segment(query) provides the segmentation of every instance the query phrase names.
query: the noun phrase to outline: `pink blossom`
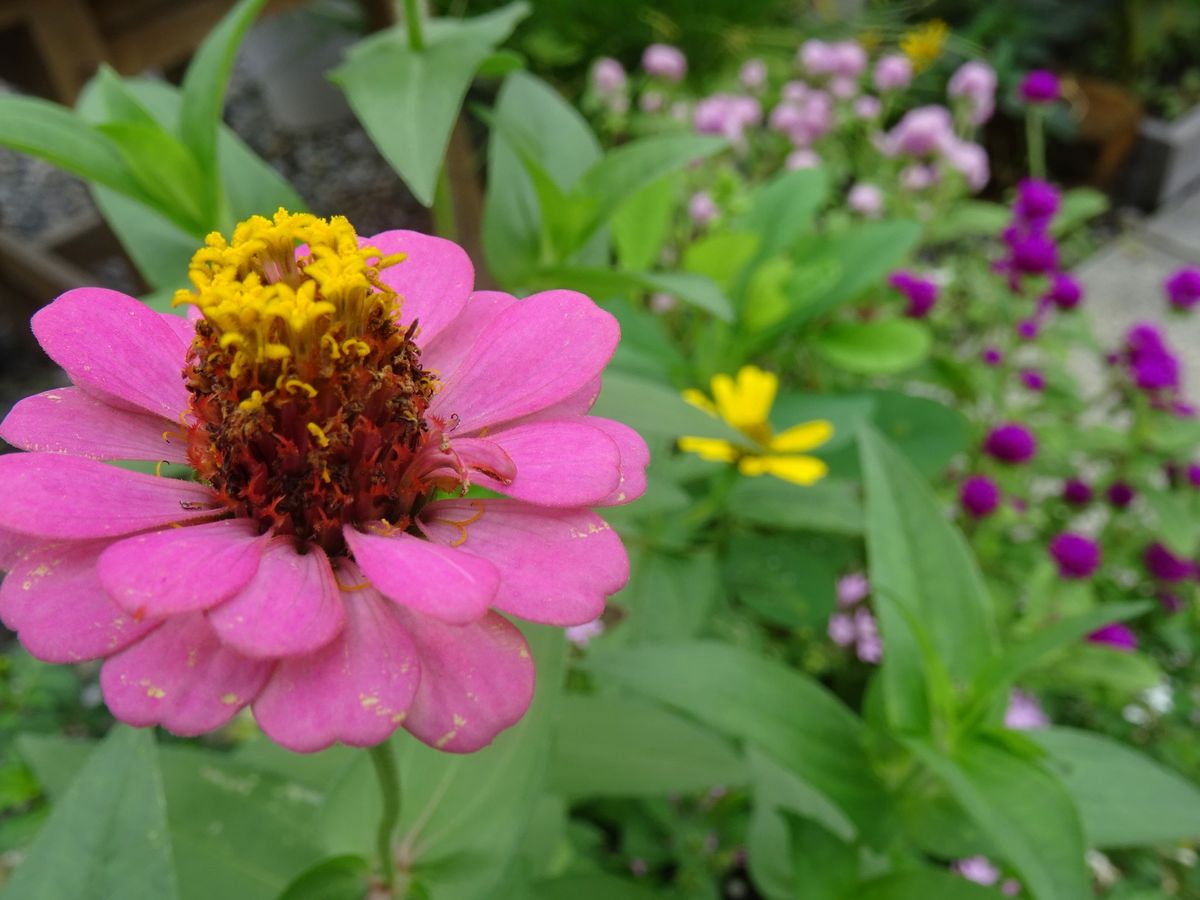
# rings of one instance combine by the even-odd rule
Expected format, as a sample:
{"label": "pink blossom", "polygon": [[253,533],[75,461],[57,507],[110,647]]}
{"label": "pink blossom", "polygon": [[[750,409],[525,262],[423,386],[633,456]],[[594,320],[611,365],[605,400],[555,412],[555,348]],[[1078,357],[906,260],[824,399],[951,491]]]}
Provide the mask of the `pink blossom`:
{"label": "pink blossom", "polygon": [[875,618],[867,608],[859,608],[855,613],[854,619],[857,635],[856,654],[861,661],[876,664],[881,661],[883,654],[883,647],[882,640],[879,634]]}
{"label": "pink blossom", "polygon": [[833,104],[828,94],[822,91],[809,91],[801,101],[783,101],[772,109],[768,122],[770,128],[787,136],[796,147],[804,147],[821,138],[832,128],[834,115]]}
{"label": "pink blossom", "polygon": [[792,171],[816,168],[820,166],[822,161],[819,155],[814,151],[808,148],[801,148],[793,151],[785,158],[785,169]]}
{"label": "pink blossom", "polygon": [[870,592],[870,583],[864,572],[852,572],[838,579],[836,586],[836,594],[839,605],[844,606],[851,606],[867,598]]}
{"label": "pink blossom", "polygon": [[785,83],[781,89],[781,99],[788,102],[797,103],[803,101],[811,89],[805,82],[792,80]]}
{"label": "pink blossom", "polygon": [[[100,684],[109,709],[122,721],[190,736],[219,728],[248,705],[268,737],[294,751],[378,744],[401,725],[424,742],[455,753],[477,750],[524,715],[535,685],[533,663],[523,635],[500,613],[562,627],[591,623],[628,578],[628,560],[617,534],[588,507],[627,503],[644,491],[645,443],[624,424],[587,415],[620,332],[616,320],[580,293],[555,289],[520,300],[499,292],[472,293],[473,265],[457,244],[411,231],[387,231],[359,243],[347,222],[279,212],[273,223],[258,216],[239,226],[230,245],[214,234],[192,262],[191,318],[157,314],[129,296],[93,287],[69,291],[33,316],[33,333],[74,383],[19,402],[0,426],[4,439],[27,452],[0,456],[0,542],[15,545],[0,592],[0,617],[35,657],[56,663],[101,659]],[[108,465],[112,459],[164,460],[192,467],[196,481],[158,477]],[[472,483],[508,497],[480,499],[463,496]],[[294,304],[274,284],[285,279],[297,289]]]}
{"label": "pink blossom", "polygon": [[869,218],[877,217],[882,213],[884,205],[884,197],[882,191],[876,186],[869,183],[859,182],[852,186],[847,196],[847,204],[851,210]]}
{"label": "pink blossom", "polygon": [[1036,698],[1030,694],[1015,688],[1011,693],[1005,715],[1004,723],[1007,728],[1015,730],[1034,730],[1048,727],[1051,723],[1049,718]]}
{"label": "pink blossom", "polygon": [[990,886],[996,884],[1000,879],[1000,871],[990,860],[982,856],[976,856],[960,860],[951,867],[953,871],[965,879],[978,884]]}
{"label": "pink blossom", "polygon": [[643,112],[652,114],[660,112],[665,108],[666,102],[664,95],[660,91],[654,90],[646,90],[639,96],[639,107]]}
{"label": "pink blossom", "polygon": [[688,204],[688,210],[689,216],[695,224],[702,226],[712,221],[719,213],[719,209],[709,193],[705,191],[701,191],[692,195]]}
{"label": "pink blossom", "polygon": [[809,74],[815,76],[821,76],[833,74],[837,70],[838,62],[838,55],[833,45],[817,39],[809,39],[802,44],[797,54],[797,63]]}
{"label": "pink blossom", "polygon": [[915,163],[907,166],[900,173],[900,186],[904,189],[910,191],[921,191],[927,189],[938,181],[937,167]]}
{"label": "pink blossom", "polygon": [[678,306],[678,300],[674,295],[664,292],[655,292],[650,296],[649,303],[651,311],[661,315],[670,312]]}
{"label": "pink blossom", "polygon": [[903,54],[894,54],[882,56],[876,64],[873,75],[874,86],[882,93],[905,89],[911,82],[913,77],[913,69],[912,64],[908,57]]}
{"label": "pink blossom", "polygon": [[841,100],[848,100],[856,96],[859,91],[859,87],[857,79],[839,75],[834,77],[829,83],[829,91],[831,95]]}
{"label": "pink blossom", "polygon": [[679,49],[669,45],[659,43],[648,46],[643,54],[642,61],[643,69],[650,75],[674,83],[680,83],[687,74],[687,59]]}
{"label": "pink blossom", "polygon": [[855,116],[865,120],[872,120],[878,118],[882,111],[882,105],[879,99],[870,95],[862,95],[855,100],[854,107]]}
{"label": "pink blossom", "polygon": [[591,71],[591,80],[593,89],[601,96],[607,96],[623,92],[627,83],[626,73],[622,65],[617,60],[607,57],[603,57],[596,60]]}
{"label": "pink blossom", "polygon": [[856,80],[867,69],[868,59],[866,51],[858,42],[851,40],[834,43],[829,49],[832,65],[830,74],[843,78]]}
{"label": "pink blossom", "polygon": [[985,62],[973,60],[965,63],[953,74],[948,85],[948,95],[966,104],[971,122],[976,125],[981,125],[990,119],[994,111],[997,80],[996,72]]}
{"label": "pink blossom", "polygon": [[750,96],[727,94],[715,94],[702,100],[697,104],[693,117],[693,124],[698,133],[722,135],[737,147],[745,143],[745,130],[760,123],[762,119],[762,107],[758,100]]}
{"label": "pink blossom", "polygon": [[766,84],[768,73],[766,64],[763,60],[755,58],[745,61],[739,71],[739,82],[748,90],[757,91],[763,88]]}
{"label": "pink blossom", "polygon": [[828,633],[832,641],[839,646],[849,646],[857,640],[857,630],[852,616],[845,613],[837,613],[830,618],[828,629]]}
{"label": "pink blossom", "polygon": [[917,157],[927,156],[944,151],[955,139],[951,115],[945,107],[932,105],[915,108],[906,113],[887,135],[887,148],[890,156],[898,154]]}
{"label": "pink blossom", "polygon": [[986,151],[979,144],[953,139],[947,142],[943,150],[943,158],[948,166],[962,174],[968,186],[973,192],[981,190],[990,178],[989,160]]}
{"label": "pink blossom", "polygon": [[568,640],[576,646],[582,648],[586,647],[591,640],[601,635],[606,631],[602,618],[598,617],[592,621],[578,625],[568,626],[565,630],[565,634]]}

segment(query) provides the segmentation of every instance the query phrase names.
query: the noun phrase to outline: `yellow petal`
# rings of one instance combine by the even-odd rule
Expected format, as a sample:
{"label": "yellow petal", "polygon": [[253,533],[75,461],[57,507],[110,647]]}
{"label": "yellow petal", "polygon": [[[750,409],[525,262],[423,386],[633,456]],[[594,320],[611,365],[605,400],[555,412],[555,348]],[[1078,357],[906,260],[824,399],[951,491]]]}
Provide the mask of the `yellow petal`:
{"label": "yellow petal", "polygon": [[678,445],[683,452],[694,453],[709,461],[732,462],[739,456],[739,450],[727,440],[689,436],[679,438]]}
{"label": "yellow petal", "polygon": [[682,397],[686,402],[711,416],[715,417],[719,416],[717,408],[709,398],[702,392],[696,389],[693,388],[682,391]]}
{"label": "yellow petal", "polygon": [[711,384],[713,394],[720,416],[730,425],[751,435],[757,435],[765,431],[770,410],[775,398],[778,384],[777,376],[752,366],[745,366],[738,373],[735,379],[726,374],[719,374],[713,377]]}
{"label": "yellow petal", "polygon": [[768,474],[792,483],[805,486],[813,484],[827,474],[828,466],[821,460],[813,457],[796,455],[798,456],[772,456],[744,457],[739,463],[739,470],[743,475],[754,476]]}
{"label": "yellow petal", "polygon": [[779,453],[798,453],[814,449],[827,442],[833,435],[833,425],[829,422],[822,419],[794,425],[770,440],[769,447],[772,451]]}

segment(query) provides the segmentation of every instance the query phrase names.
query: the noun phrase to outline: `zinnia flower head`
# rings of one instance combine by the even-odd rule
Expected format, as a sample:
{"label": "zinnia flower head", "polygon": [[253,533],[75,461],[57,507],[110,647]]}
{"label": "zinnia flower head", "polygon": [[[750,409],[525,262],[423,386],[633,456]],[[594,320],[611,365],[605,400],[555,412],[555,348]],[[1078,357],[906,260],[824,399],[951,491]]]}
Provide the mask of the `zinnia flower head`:
{"label": "zinnia flower head", "polygon": [[986,437],[983,448],[986,453],[1001,462],[1012,464],[1021,464],[1029,462],[1035,455],[1037,450],[1037,442],[1031,431],[1023,425],[1015,423],[1006,423],[993,428]]}
{"label": "zinnia flower head", "polygon": [[964,480],[960,488],[959,496],[961,506],[972,518],[979,519],[985,518],[993,513],[1000,503],[1000,491],[995,482],[985,476],[979,475],[973,475]]}
{"label": "zinnia flower head", "polygon": [[1060,576],[1066,579],[1077,580],[1089,578],[1099,567],[1101,559],[1099,545],[1092,539],[1084,535],[1072,532],[1063,532],[1053,538],[1049,545],[1049,553],[1056,564]]}
{"label": "zinnia flower head", "polygon": [[685,400],[715,418],[721,419],[744,436],[745,442],[737,443],[723,439],[691,436],[680,437],[678,444],[682,451],[696,454],[705,460],[737,464],[740,473],[749,476],[770,475],[799,485],[810,485],[826,475],[827,467],[824,461],[804,454],[828,442],[834,430],[828,421],[817,420],[795,425],[776,435],[768,421],[778,388],[778,377],[753,366],[744,366],[735,377],[720,373],[711,380],[712,400],[699,390],[689,389],[682,394]]}
{"label": "zinnia flower head", "polygon": [[687,73],[687,60],[683,53],[678,48],[665,44],[657,43],[649,46],[645,49],[642,59],[642,66],[649,75],[674,83],[681,82]]}
{"label": "zinnia flower head", "polygon": [[[110,710],[122,721],[191,736],[220,727],[247,705],[269,737],[292,750],[315,751],[336,742],[375,745],[401,726],[430,745],[461,753],[482,747],[524,715],[534,688],[533,662],[522,634],[499,612],[563,627],[593,621],[627,578],[628,562],[617,534],[587,507],[626,503],[644,491],[645,443],[627,426],[586,415],[619,335],[617,323],[582,294],[552,290],[521,300],[496,292],[471,293],[474,272],[464,251],[447,240],[395,230],[361,241],[347,221],[279,211],[271,221],[257,216],[237,226],[230,241],[214,232],[191,261],[190,320],[159,314],[117,292],[85,288],[66,293],[34,316],[34,334],[75,385],[24,399],[0,425],[0,435],[27,452],[0,457],[0,540],[19,549],[0,588],[0,616],[33,655],[54,663],[103,658],[99,682]],[[108,459],[162,460],[190,466],[195,480],[182,481],[105,465]],[[482,499],[466,495],[473,484],[508,496]]]}
{"label": "zinnia flower head", "polygon": [[1096,630],[1089,634],[1087,640],[1092,643],[1107,645],[1111,648],[1125,652],[1137,651],[1138,643],[1137,637],[1129,627],[1122,623],[1113,623]]}
{"label": "zinnia flower head", "polygon": [[1053,72],[1046,70],[1034,70],[1027,73],[1019,85],[1018,92],[1021,99],[1028,103],[1035,104],[1046,104],[1056,102],[1061,97],[1061,87],[1059,79]]}
{"label": "zinnia flower head", "polygon": [[1181,310],[1188,310],[1200,301],[1200,267],[1188,266],[1178,270],[1164,281],[1164,290],[1172,307]]}

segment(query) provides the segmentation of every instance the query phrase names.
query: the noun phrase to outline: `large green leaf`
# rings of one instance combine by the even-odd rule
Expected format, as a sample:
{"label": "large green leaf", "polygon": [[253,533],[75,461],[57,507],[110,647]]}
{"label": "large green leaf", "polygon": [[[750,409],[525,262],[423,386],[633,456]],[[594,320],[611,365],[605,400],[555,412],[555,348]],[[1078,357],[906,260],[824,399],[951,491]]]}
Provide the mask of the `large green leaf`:
{"label": "large green leaf", "polygon": [[878,835],[885,826],[886,797],[872,775],[864,747],[862,726],[850,710],[822,686],[799,673],[747,651],[716,642],[700,641],[653,645],[592,654],[583,664],[599,679],[620,684],[682,710],[714,728],[760,748],[824,794],[851,819],[865,835]]}
{"label": "large green leaf", "polygon": [[564,699],[556,725],[548,786],[569,798],[601,796],[664,796],[674,793],[706,791],[717,785],[734,786],[744,784],[748,778],[743,761],[724,739],[680,716],[654,704],[628,698],[609,696],[569,695]]}
{"label": "large green leaf", "polygon": [[1089,844],[1101,848],[1164,844],[1200,838],[1200,788],[1146,756],[1105,736],[1071,728],[1057,727],[1028,732],[1028,737],[1043,747],[1050,756],[1050,766],[1055,770],[1078,805]]}
{"label": "large green leaf", "polygon": [[[930,728],[929,691],[937,687],[939,672],[928,671],[931,652],[944,667],[950,678],[968,682],[996,652],[991,603],[981,573],[962,534],[947,521],[940,503],[912,465],[871,427],[864,427],[858,438],[867,500],[866,533],[872,590],[886,649],[883,668],[885,698],[893,725],[902,731],[919,732]],[[913,626],[919,626],[927,637],[928,646],[921,646],[923,635]]]}
{"label": "large green leaf", "polygon": [[479,17],[462,20],[447,19],[429,23],[425,48],[418,51],[411,49],[404,25],[390,30],[385,37],[375,36],[351,53],[347,61],[332,72],[329,77],[345,92],[348,102],[376,146],[423,205],[430,207],[452,129],[477,69],[530,11],[527,3],[517,2]]}
{"label": "large green leaf", "polygon": [[631,576],[627,587],[612,599],[628,612],[628,620],[616,636],[636,643],[663,640],[679,640],[694,636],[700,631],[716,598],[719,585],[715,560],[712,550],[693,550],[685,557],[649,550],[637,553],[631,561]]}
{"label": "large green leaf", "polygon": [[669,233],[684,182],[683,173],[676,172],[643,186],[617,207],[613,214],[612,231],[618,260],[622,269],[633,271],[648,270],[656,264]]}
{"label": "large green leaf", "polygon": [[[562,190],[568,190],[601,155],[599,143],[582,116],[549,85],[525,72],[511,74],[500,89],[493,112],[493,119],[504,126],[493,129],[488,152],[488,177],[484,217],[484,247],[489,270],[502,286],[513,290],[521,287],[526,276],[539,265],[556,261],[543,258],[542,217],[530,177],[509,135],[515,131],[523,135],[521,146],[536,153],[537,159]],[[596,248],[589,247],[576,261],[586,265],[603,265],[608,263],[602,240]]]}
{"label": "large green leaf", "polygon": [[812,339],[811,345],[827,362],[850,372],[867,375],[895,374],[909,369],[925,360],[932,346],[932,340],[928,329],[920,323],[905,318],[862,323],[838,323],[826,328]]}
{"label": "large green leaf", "polygon": [[597,415],[618,419],[646,435],[660,436],[673,439],[686,435],[720,438],[745,443],[746,439],[720,419],[710,416],[683,400],[680,392],[656,382],[623,373],[611,372],[605,374],[602,391],[592,412]]}
{"label": "large green leaf", "polygon": [[267,0],[243,0],[226,14],[202,42],[192,59],[182,83],[179,135],[190,150],[200,170],[207,177],[215,177],[217,171],[218,135],[225,92],[237,51],[246,32],[265,4]]}
{"label": "large green leaf", "polygon": [[661,894],[642,884],[607,874],[597,873],[592,874],[569,875],[536,884],[528,900],[618,900],[661,900]]}
{"label": "large green leaf", "polygon": [[791,840],[793,871],[793,897],[797,900],[838,900],[858,880],[859,862],[857,849],[816,821],[796,814],[787,815]]}
{"label": "large green leaf", "polygon": [[960,746],[952,758],[919,741],[908,741],[909,748],[943,782],[1003,858],[1019,871],[1034,900],[1085,900],[1093,895],[1084,859],[1085,843],[1079,815],[1064,785],[1039,765],[988,742],[978,741]]}
{"label": "large green leaf", "polygon": [[733,229],[763,236],[757,258],[763,259],[786,250],[811,226],[815,214],[825,200],[829,189],[828,179],[824,171],[820,168],[784,172],[757,188],[751,196],[749,209],[735,221]]}
{"label": "large green leaf", "polygon": [[107,900],[118,897],[130,900],[169,900],[180,897],[168,830],[163,787],[152,733],[118,726],[90,756],[59,801],[21,864],[6,885],[5,896],[18,900]]}
{"label": "large green leaf", "polygon": [[783,529],[800,529],[849,535],[861,534],[863,529],[863,510],[858,486],[852,482],[831,478],[823,479],[810,486],[796,485],[769,477],[742,478],[729,493],[729,513],[741,521]]}
{"label": "large green leaf", "polygon": [[816,634],[823,633],[836,602],[836,581],[856,555],[852,541],[818,535],[787,533],[763,534],[739,529],[728,542],[723,567],[725,581],[739,600],[772,624],[791,629],[805,628]]}
{"label": "large green leaf", "polygon": [[145,195],[150,198],[156,211],[188,233],[199,243],[216,219],[207,177],[200,169],[187,147],[157,123],[125,122],[104,122],[96,127],[119,147]]}

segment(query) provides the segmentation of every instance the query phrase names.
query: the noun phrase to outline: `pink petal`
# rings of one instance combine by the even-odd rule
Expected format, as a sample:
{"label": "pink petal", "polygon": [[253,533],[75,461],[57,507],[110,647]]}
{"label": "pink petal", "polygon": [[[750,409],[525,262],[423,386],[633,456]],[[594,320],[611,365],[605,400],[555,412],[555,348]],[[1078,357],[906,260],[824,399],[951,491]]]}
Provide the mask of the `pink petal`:
{"label": "pink petal", "polygon": [[[386,740],[402,722],[415,694],[421,672],[413,643],[401,621],[401,611],[370,588],[347,594],[345,627],[336,639],[311,655],[282,660],[252,709],[263,731],[278,744],[296,752],[320,751],[338,741],[354,746],[371,746]],[[353,577],[353,564],[343,564],[339,577]]]}
{"label": "pink petal", "polygon": [[629,564],[623,545],[609,525],[590,511],[548,509],[506,499],[437,501],[425,507],[418,524],[433,542],[457,544],[463,550],[494,563],[500,573],[500,585],[491,606],[526,620],[559,626],[579,625],[591,621],[603,612],[606,597],[623,588],[629,577]]}
{"label": "pink petal", "polygon": [[97,558],[107,544],[103,541],[47,543],[24,551],[0,585],[0,617],[8,628],[17,632],[22,643],[32,655],[47,662],[70,663],[106,656],[118,651],[153,629],[157,623],[137,621],[107,597],[100,583],[96,567]]}
{"label": "pink petal", "polygon": [[471,294],[461,312],[436,338],[422,343],[421,356],[423,366],[434,371],[444,380],[453,375],[481,336],[504,310],[519,300],[504,292],[479,291]]}
{"label": "pink petal", "polygon": [[88,459],[39,453],[0,454],[0,529],[49,538],[85,538],[117,536],[194,519],[213,516],[218,502],[209,488],[199,484],[133,472]]}
{"label": "pink petal", "polygon": [[405,327],[415,320],[419,322],[418,343],[426,346],[458,316],[472,290],[474,278],[473,266],[466,252],[452,241],[408,230],[394,230],[381,233],[362,241],[388,255],[403,252],[408,257],[396,265],[383,270],[381,280],[399,294],[402,300],[400,321]]}
{"label": "pink petal", "polygon": [[32,316],[33,332],[48,355],[61,366],[76,384],[124,406],[142,409],[176,422],[188,406],[189,396],[182,377],[187,351],[177,330],[163,321],[163,317],[136,300],[118,292],[97,288],[80,288],[67,292]]}
{"label": "pink petal", "polygon": [[0,572],[8,570],[17,564],[21,553],[40,542],[38,539],[11,531],[0,529]]}
{"label": "pink petal", "polygon": [[[516,465],[516,477],[507,484],[482,474],[472,477],[475,482],[519,500],[546,506],[576,507],[596,504],[615,492],[620,482],[621,458],[617,445],[602,429],[592,427],[590,418],[537,421],[498,431],[483,441],[498,445]],[[464,441],[455,441],[453,446],[457,447]]]}
{"label": "pink petal", "polygon": [[514,479],[517,473],[516,465],[500,446],[489,439],[473,438],[462,438],[454,441],[444,453],[438,445],[427,445],[420,460],[414,464],[413,476],[433,479],[446,478],[457,484],[461,478],[460,468],[469,469],[468,475],[473,482],[481,474],[489,476],[491,480],[506,483]]}
{"label": "pink petal", "polygon": [[20,400],[0,425],[0,437],[23,450],[83,456],[99,459],[155,460],[186,463],[186,446],[179,427],[160,417],[115,407],[78,388],[68,387],[48,391]]}
{"label": "pink petal", "polygon": [[531,702],[535,680],[534,664],[526,641],[518,629],[495,612],[467,626],[447,625],[405,610],[398,611],[415,644],[421,671],[420,683],[403,726],[426,744],[450,752],[469,753],[488,745],[498,733],[519,721]]}
{"label": "pink petal", "polygon": [[599,501],[598,506],[615,506],[634,501],[644,494],[646,487],[646,469],[650,461],[650,454],[647,444],[638,432],[623,423],[596,416],[590,416],[585,420],[592,426],[603,430],[618,446],[621,458],[620,467],[621,474],[618,486],[612,494]]}
{"label": "pink petal", "polygon": [[226,600],[239,592],[255,576],[268,537],[259,535],[256,525],[248,519],[230,519],[132,536],[112,544],[100,557],[98,569],[104,589],[123,608],[136,614],[159,618],[205,609]]}
{"label": "pink petal", "polygon": [[176,336],[185,349],[189,349],[195,337],[195,323],[204,316],[194,304],[187,304],[185,314],[181,315],[169,313],[159,313],[160,317]]}
{"label": "pink petal", "polygon": [[365,533],[347,525],[344,533],[355,560],[366,578],[386,597],[397,603],[421,613],[449,623],[462,624],[475,621],[485,614],[496,594],[500,574],[491,563],[451,547],[440,546],[403,532],[384,535]]}
{"label": "pink petal", "polygon": [[159,725],[180,736],[193,736],[221,727],[258,695],[271,672],[273,663],[251,660],[222,645],[202,614],[193,613],[168,619],[150,634],[105,662],[100,673],[101,688],[110,711],[121,721],[140,727]]}
{"label": "pink petal", "polygon": [[263,555],[256,575],[236,596],[208,612],[209,621],[225,644],[251,657],[266,658],[308,654],[329,643],[341,630],[345,621],[344,606],[328,559],[323,551],[314,548],[304,555],[297,553],[293,540],[277,538],[271,541]]}
{"label": "pink petal", "polygon": [[445,382],[428,412],[450,422],[456,415],[463,434],[538,412],[573,395],[594,379],[610,358],[620,335],[617,320],[583,295],[569,291],[549,291],[532,296],[509,307],[493,320],[457,372]]}

